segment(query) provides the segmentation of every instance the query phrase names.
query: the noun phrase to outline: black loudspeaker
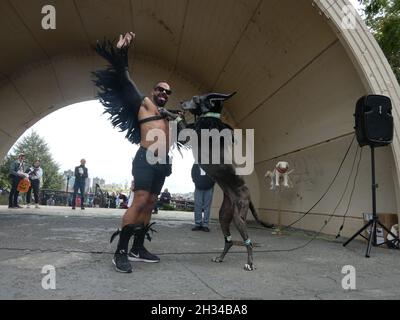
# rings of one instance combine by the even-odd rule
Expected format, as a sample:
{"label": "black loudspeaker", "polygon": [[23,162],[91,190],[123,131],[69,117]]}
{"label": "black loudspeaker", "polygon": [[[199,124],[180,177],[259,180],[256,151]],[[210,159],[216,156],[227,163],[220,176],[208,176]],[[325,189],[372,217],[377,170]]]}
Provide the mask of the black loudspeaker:
{"label": "black loudspeaker", "polygon": [[375,147],[385,146],[393,142],[393,128],[392,105],[389,97],[380,95],[367,95],[362,97],[357,101],[355,115],[355,128],[357,140],[361,147],[368,145]]}

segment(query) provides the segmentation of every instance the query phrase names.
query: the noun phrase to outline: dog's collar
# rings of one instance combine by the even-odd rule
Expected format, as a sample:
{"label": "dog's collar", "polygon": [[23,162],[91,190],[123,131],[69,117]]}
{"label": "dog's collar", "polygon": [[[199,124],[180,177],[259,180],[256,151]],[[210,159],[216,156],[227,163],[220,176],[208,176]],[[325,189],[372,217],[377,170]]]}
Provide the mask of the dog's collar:
{"label": "dog's collar", "polygon": [[287,172],[287,170],[284,170],[283,168],[283,170],[278,167],[276,168],[279,173],[283,174]]}
{"label": "dog's collar", "polygon": [[205,114],[200,116],[201,118],[206,117],[211,117],[219,119],[221,118],[221,114],[219,113],[209,112]]}

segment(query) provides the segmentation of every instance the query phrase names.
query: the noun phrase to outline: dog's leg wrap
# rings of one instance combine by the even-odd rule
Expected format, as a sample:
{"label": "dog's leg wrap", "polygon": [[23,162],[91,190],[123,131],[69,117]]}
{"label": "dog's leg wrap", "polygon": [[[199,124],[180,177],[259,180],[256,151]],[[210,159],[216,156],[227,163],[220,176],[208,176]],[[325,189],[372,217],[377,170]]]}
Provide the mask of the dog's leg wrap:
{"label": "dog's leg wrap", "polygon": [[255,268],[253,264],[253,258],[252,254],[253,244],[250,238],[248,238],[248,239],[244,241],[244,245],[245,245],[248,252],[248,262],[249,263],[245,264],[244,269],[247,271],[253,271]]}
{"label": "dog's leg wrap", "polygon": [[248,239],[245,241],[244,240],[244,244],[246,247],[249,246],[252,248],[253,248],[253,244],[250,238]]}

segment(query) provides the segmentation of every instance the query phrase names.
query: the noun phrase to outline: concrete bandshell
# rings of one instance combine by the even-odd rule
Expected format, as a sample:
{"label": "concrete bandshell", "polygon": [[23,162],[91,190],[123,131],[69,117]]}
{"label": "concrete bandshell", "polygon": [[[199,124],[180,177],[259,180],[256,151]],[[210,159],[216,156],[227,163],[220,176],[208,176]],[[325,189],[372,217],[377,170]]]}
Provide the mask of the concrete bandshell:
{"label": "concrete bandshell", "polygon": [[[386,94],[392,98],[395,129],[393,145],[377,149],[378,212],[399,213],[399,138],[397,129],[399,117],[400,88],[381,50],[358,15],[354,29],[343,29],[344,7],[350,4],[347,0],[234,0],[194,0],[190,1],[178,0],[90,0],[70,1],[12,0],[0,2],[0,36],[5,46],[0,52],[0,157],[4,156],[23,132],[46,115],[69,104],[94,98],[95,90],[90,81],[90,72],[105,64],[90,49],[90,45],[105,36],[111,38],[130,29],[138,33],[131,55],[131,64],[135,80],[144,92],[148,92],[155,81],[162,79],[171,83],[175,92],[170,107],[176,106],[180,100],[196,94],[211,91],[229,92],[238,90],[238,95],[226,104],[224,117],[236,128],[255,128],[255,173],[246,179],[251,189],[254,202],[263,220],[276,223],[278,202],[282,201],[282,222],[286,224],[298,218],[315,203],[331,181],[352,137],[354,123],[353,116],[356,100],[366,93]],[[348,212],[349,218],[343,235],[350,235],[361,226],[362,213],[371,211],[369,156],[365,149],[354,194]],[[336,205],[350,171],[351,164],[349,159],[328,196],[296,227],[318,231]],[[295,187],[279,196],[269,190],[263,174],[282,159],[289,161],[295,170],[293,176]],[[57,30],[43,30],[41,26],[41,8],[48,4],[54,5],[57,13]],[[348,205],[345,199],[324,231],[335,235]],[[212,204],[214,216],[221,202],[221,195],[218,191]]]}

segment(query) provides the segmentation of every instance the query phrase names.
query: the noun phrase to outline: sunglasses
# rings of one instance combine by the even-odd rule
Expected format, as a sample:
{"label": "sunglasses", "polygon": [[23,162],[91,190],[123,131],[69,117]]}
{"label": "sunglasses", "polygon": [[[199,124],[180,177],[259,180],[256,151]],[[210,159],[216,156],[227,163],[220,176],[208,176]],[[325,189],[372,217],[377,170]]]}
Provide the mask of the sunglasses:
{"label": "sunglasses", "polygon": [[162,87],[157,87],[154,89],[162,93],[165,92],[168,96],[172,94],[172,91],[168,89],[166,89]]}

